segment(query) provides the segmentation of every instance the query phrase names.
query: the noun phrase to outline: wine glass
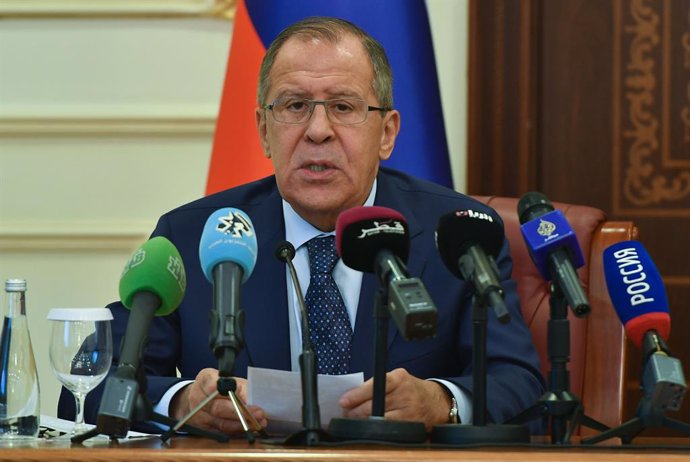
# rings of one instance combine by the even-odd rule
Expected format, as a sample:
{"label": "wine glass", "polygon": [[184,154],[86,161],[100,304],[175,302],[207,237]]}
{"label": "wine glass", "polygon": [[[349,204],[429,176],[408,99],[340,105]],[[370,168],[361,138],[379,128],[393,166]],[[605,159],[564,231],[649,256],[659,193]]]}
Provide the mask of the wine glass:
{"label": "wine glass", "polygon": [[52,326],[49,353],[52,370],[60,382],[74,395],[76,403],[76,417],[71,436],[84,433],[90,429],[84,422],[84,402],[86,395],[104,379],[111,366],[113,349],[110,322],[113,318],[109,308],[52,308],[47,316],[52,322]]}

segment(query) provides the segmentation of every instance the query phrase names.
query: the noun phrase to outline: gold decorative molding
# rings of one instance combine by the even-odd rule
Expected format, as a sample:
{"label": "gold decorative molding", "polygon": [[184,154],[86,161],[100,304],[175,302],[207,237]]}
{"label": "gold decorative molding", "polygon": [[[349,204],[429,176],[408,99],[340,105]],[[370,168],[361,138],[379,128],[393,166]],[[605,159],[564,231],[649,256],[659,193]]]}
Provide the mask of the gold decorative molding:
{"label": "gold decorative molding", "polygon": [[[683,136],[683,140],[686,145],[690,147],[690,79],[686,83],[685,104],[681,110],[680,115],[682,121],[684,125]],[[684,69],[690,70],[690,32],[685,32],[681,38],[681,43],[684,58],[683,63]],[[690,26],[690,14],[687,21]]]}
{"label": "gold decorative molding", "polygon": [[152,228],[150,222],[112,223],[108,224],[100,222],[87,222],[71,223],[54,223],[47,229],[44,224],[32,223],[4,223],[0,230],[0,252],[57,251],[131,251],[147,239],[149,233]]}
{"label": "gold decorative molding", "polygon": [[124,115],[107,117],[99,116],[70,116],[36,117],[0,116],[0,137],[17,136],[91,136],[96,135],[119,136],[164,136],[209,137],[214,135],[216,118],[205,116],[175,116],[171,117],[153,116],[132,116]]}
{"label": "gold decorative molding", "polygon": [[119,236],[90,236],[86,235],[72,236],[6,236],[0,235],[0,252],[62,252],[66,251],[71,252],[86,252],[119,251],[130,252],[147,239],[147,235],[143,235],[135,237]]}
{"label": "gold decorative molding", "polygon": [[662,278],[664,283],[667,287],[670,286],[690,286],[690,276],[663,276]]}
{"label": "gold decorative molding", "polygon": [[[671,75],[669,70],[671,60],[679,58],[670,54],[671,45],[670,20],[672,4],[667,0],[663,4],[647,0],[618,1],[615,6],[614,35],[614,125],[614,214],[641,215],[690,216],[690,212],[680,201],[690,197],[690,170],[682,168],[686,162],[671,160],[670,124],[674,122],[670,110]],[[682,110],[677,121],[687,127]],[[658,8],[663,10],[664,24]],[[683,36],[680,41],[682,45],[687,38]],[[622,11],[623,5],[627,6],[627,12]],[[621,44],[627,40],[627,49]],[[690,135],[686,127],[686,137]]]}
{"label": "gold decorative molding", "polygon": [[69,18],[109,18],[118,19],[163,18],[206,17],[228,20],[234,19],[236,4],[236,0],[0,0],[0,18],[64,19]]}

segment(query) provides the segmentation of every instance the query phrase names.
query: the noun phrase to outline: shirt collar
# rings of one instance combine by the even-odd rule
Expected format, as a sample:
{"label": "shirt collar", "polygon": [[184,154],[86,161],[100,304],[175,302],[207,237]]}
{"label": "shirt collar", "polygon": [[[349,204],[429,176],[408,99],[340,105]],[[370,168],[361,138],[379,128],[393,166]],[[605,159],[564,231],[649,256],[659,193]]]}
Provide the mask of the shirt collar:
{"label": "shirt collar", "polygon": [[[334,235],[336,231],[328,232],[324,232],[316,228],[305,220],[298,214],[297,214],[289,203],[283,199],[282,204],[285,226],[285,232],[286,240],[290,242],[297,249],[304,244],[313,238],[322,235]],[[377,186],[377,179],[375,178],[369,195],[363,205],[368,206],[373,205],[376,194]]]}

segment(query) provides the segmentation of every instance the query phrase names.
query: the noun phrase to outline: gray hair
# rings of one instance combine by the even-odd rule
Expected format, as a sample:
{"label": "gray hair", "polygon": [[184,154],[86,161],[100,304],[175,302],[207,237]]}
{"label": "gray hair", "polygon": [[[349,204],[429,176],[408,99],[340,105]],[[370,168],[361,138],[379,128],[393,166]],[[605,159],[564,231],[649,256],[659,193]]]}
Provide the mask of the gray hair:
{"label": "gray hair", "polygon": [[262,62],[259,75],[257,98],[259,106],[264,106],[270,85],[269,75],[278,53],[288,39],[295,37],[305,40],[316,38],[325,40],[333,44],[337,43],[347,34],[351,34],[360,40],[368,56],[373,69],[374,78],[372,82],[372,87],[380,106],[389,108],[393,108],[392,72],[384,48],[379,42],[353,23],[338,18],[313,16],[306,18],[291,25],[282,31],[270,45]]}

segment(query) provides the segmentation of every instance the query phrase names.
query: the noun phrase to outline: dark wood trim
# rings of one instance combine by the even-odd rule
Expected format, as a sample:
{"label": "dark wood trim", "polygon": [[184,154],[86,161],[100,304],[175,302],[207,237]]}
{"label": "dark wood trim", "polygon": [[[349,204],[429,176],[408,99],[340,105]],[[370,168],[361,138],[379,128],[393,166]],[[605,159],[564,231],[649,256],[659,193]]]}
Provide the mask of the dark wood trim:
{"label": "dark wood trim", "polygon": [[519,2],[507,0],[470,0],[470,27],[468,121],[468,168],[467,189],[470,194],[517,196],[529,190],[536,189],[539,176],[539,163],[536,155],[539,99],[538,64],[538,25],[540,6],[539,0],[523,0]]}

